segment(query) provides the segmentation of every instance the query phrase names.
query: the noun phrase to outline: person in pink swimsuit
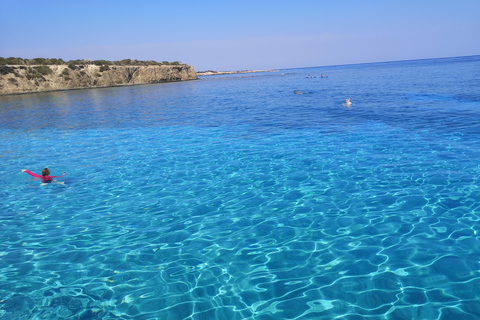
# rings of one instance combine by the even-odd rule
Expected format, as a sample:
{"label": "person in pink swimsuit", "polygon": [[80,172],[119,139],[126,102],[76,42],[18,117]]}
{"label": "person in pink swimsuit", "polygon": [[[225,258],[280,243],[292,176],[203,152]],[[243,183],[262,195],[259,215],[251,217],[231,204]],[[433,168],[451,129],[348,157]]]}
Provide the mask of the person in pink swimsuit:
{"label": "person in pink swimsuit", "polygon": [[22,172],[25,172],[31,175],[32,176],[42,179],[43,184],[44,183],[48,183],[52,182],[53,178],[59,178],[65,176],[66,172],[61,176],[50,176],[50,172],[48,168],[44,168],[42,171],[42,175],[39,175],[32,172],[28,170],[24,169],[22,169]]}

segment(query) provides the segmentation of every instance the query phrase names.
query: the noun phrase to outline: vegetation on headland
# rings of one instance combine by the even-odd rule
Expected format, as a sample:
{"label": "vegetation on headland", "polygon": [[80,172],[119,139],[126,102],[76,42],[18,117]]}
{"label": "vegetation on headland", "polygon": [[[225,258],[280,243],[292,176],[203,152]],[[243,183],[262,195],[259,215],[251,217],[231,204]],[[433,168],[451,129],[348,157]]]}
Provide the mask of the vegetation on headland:
{"label": "vegetation on headland", "polygon": [[0,57],[0,65],[22,65],[26,66],[37,65],[43,66],[54,65],[86,65],[109,66],[144,66],[177,65],[181,65],[182,63],[178,61],[170,62],[167,61],[159,62],[151,60],[144,61],[140,60],[125,59],[117,61],[101,60],[95,60],[81,59],[65,61],[59,58],[43,58],[25,59],[21,58],[13,57],[6,58]]}
{"label": "vegetation on headland", "polygon": [[119,61],[97,60],[73,60],[67,61],[60,59],[49,59],[39,58],[33,59],[11,58],[0,58],[0,95],[48,91],[91,88],[166,82],[175,81],[193,80],[199,79],[193,67],[177,61],[171,62],[142,61],[127,59]]}

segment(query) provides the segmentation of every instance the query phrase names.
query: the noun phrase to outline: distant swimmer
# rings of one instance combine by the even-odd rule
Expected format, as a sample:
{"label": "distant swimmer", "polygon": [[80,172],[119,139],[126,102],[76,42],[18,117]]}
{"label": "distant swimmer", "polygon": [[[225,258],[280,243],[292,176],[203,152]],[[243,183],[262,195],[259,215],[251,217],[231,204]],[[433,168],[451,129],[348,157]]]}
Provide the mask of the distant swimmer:
{"label": "distant swimmer", "polygon": [[59,178],[65,176],[66,172],[61,176],[50,176],[50,172],[48,168],[44,168],[42,171],[42,175],[39,175],[32,172],[23,168],[21,171],[29,174],[34,177],[39,178],[41,179],[43,183],[51,183],[53,180],[53,178]]}
{"label": "distant swimmer", "polygon": [[321,74],[321,78],[328,78],[328,76],[326,75]]}
{"label": "distant swimmer", "polygon": [[346,105],[345,103],[346,107],[350,107],[352,103],[351,104],[351,100],[350,102],[351,98],[348,98],[346,101]]}
{"label": "distant swimmer", "polygon": [[295,89],[294,94],[297,94],[302,95],[303,93],[303,91],[296,90]]}

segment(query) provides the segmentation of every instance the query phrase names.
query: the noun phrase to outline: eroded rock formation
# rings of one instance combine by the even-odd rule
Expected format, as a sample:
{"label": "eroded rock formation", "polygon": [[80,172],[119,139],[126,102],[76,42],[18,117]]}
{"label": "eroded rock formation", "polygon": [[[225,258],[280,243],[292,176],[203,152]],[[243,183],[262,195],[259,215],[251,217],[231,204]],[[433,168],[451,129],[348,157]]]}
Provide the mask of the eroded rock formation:
{"label": "eroded rock formation", "polygon": [[179,65],[128,66],[64,65],[34,66],[0,66],[0,94],[10,94],[62,90],[101,87],[141,84],[191,80],[197,79],[197,75],[193,67],[185,64]]}

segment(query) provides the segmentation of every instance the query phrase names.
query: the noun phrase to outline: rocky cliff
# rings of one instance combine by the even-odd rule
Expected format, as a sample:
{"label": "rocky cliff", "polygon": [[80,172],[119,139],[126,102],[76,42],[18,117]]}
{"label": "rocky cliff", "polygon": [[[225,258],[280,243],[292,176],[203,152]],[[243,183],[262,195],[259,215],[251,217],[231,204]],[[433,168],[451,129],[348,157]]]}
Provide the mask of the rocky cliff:
{"label": "rocky cliff", "polygon": [[197,75],[193,67],[188,65],[164,65],[142,66],[107,66],[85,65],[67,65],[31,66],[0,66],[0,94],[10,94],[62,90],[140,84],[154,83],[175,81],[192,80],[197,79]]}

